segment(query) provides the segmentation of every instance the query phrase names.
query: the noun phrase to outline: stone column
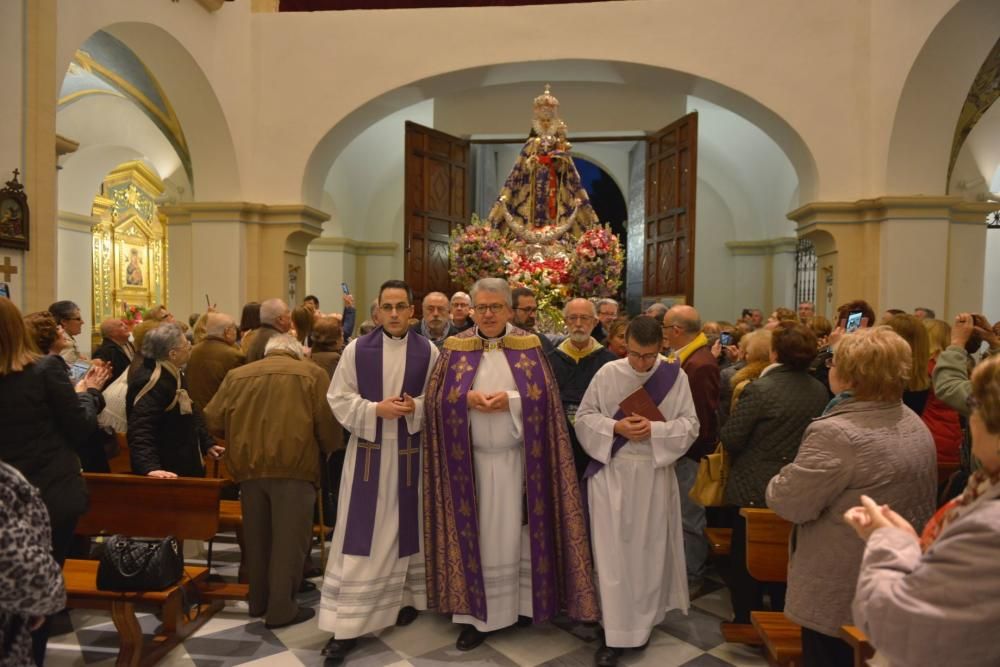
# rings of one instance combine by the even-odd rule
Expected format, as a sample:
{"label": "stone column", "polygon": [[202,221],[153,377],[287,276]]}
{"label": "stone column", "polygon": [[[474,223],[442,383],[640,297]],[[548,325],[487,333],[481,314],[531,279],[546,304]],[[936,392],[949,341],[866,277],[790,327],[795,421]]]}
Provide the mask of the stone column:
{"label": "stone column", "polygon": [[884,197],[847,202],[817,202],[808,204],[787,215],[798,224],[798,237],[812,240],[818,250],[817,294],[828,294],[833,308],[852,299],[866,299],[879,314],[890,307],[910,311],[921,305],[934,309],[940,319],[949,319],[961,311],[978,311],[982,308],[986,234],[985,217],[994,205],[944,196],[911,196],[907,197]]}
{"label": "stone column", "polygon": [[[306,293],[306,251],[309,243],[322,233],[322,224],[330,217],[321,211],[302,205],[270,205],[242,202],[191,202],[160,207],[160,212],[166,216],[169,242],[169,280],[172,309],[178,316],[205,310],[205,294],[222,311],[238,317],[244,302],[276,297],[299,302]],[[289,295],[290,270],[296,269],[297,294]]]}

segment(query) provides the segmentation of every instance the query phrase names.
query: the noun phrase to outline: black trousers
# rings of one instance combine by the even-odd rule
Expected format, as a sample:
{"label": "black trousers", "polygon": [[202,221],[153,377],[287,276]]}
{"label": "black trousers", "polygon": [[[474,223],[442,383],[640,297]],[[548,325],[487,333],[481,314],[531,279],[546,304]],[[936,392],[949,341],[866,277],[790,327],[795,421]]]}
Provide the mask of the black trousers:
{"label": "black trousers", "polygon": [[[52,532],[52,555],[57,564],[61,567],[67,558],[73,543],[75,530],[79,517],[74,517],[53,521],[51,528]],[[47,616],[41,627],[31,633],[33,656],[36,664],[40,667],[44,664],[47,641],[50,634],[52,616]]]}
{"label": "black trousers", "polygon": [[802,657],[804,667],[853,667],[854,663],[853,648],[843,640],[803,627],[802,632]]}

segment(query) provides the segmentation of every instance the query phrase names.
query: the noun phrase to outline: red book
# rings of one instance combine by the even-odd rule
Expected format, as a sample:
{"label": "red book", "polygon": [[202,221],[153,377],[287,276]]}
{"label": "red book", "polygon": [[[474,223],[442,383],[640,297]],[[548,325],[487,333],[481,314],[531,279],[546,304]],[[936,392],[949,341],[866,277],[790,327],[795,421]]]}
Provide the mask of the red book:
{"label": "red book", "polygon": [[664,417],[644,387],[639,387],[637,390],[622,400],[619,407],[626,417],[636,414],[642,416],[651,421],[655,421],[662,422],[666,421]]}

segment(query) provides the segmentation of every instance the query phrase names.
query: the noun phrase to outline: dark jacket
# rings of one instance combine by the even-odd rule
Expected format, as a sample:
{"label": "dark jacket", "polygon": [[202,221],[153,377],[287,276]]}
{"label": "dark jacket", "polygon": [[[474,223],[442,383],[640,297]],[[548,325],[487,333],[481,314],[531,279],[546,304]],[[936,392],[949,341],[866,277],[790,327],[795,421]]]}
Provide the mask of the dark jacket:
{"label": "dark jacket", "polygon": [[[122,347],[108,338],[104,338],[100,346],[93,352],[92,357],[95,359],[100,359],[110,364],[112,369],[112,373],[109,384],[119,377],[121,373],[127,370],[131,364],[131,360]],[[126,343],[128,346],[132,343]]]}
{"label": "dark jacket", "polygon": [[[447,338],[448,338],[461,332],[455,327],[449,320],[445,334],[439,341],[430,341],[433,343],[440,349]],[[410,327],[410,331],[425,336],[423,329],[423,320]]]}
{"label": "dark jacket", "polygon": [[260,360],[264,358],[267,341],[272,337],[276,335],[282,335],[282,332],[278,330],[270,324],[262,324],[255,332],[252,340],[246,352],[246,359],[247,363]]}
{"label": "dark jacket", "polygon": [[54,526],[83,515],[87,506],[87,493],[80,471],[80,461],[74,449],[86,441],[96,427],[96,416],[104,407],[104,398],[98,390],[89,390],[84,394],[77,394],[69,380],[64,360],[47,354],[21,372],[0,376],[0,455],[0,459],[16,468],[38,489]]}
{"label": "dark jacket", "polygon": [[225,340],[214,337],[206,337],[193,348],[186,372],[190,395],[197,409],[202,411],[217,391],[227,373],[232,369],[242,365],[246,362],[246,357],[238,346],[228,344]]}
{"label": "dark jacket", "polygon": [[[174,400],[177,388],[176,381],[172,375],[164,370],[155,386],[135,405],[135,398],[148,382],[155,366],[155,361],[145,360],[143,365],[135,369],[129,378],[126,399],[126,411],[128,419],[128,435],[132,472],[143,476],[154,470],[163,470],[187,477],[204,477],[203,455],[214,442],[205,430],[198,410],[186,415],[182,414],[178,403],[170,411],[165,410]],[[182,373],[182,387],[186,389],[186,381]]]}
{"label": "dark jacket", "polygon": [[720,397],[720,373],[717,361],[707,345],[693,352],[685,361],[682,367],[688,377],[693,401],[700,424],[698,437],[684,455],[696,461],[713,452],[718,442],[718,408]]}
{"label": "dark jacket", "polygon": [[824,386],[804,371],[796,371],[786,366],[778,366],[747,385],[720,434],[720,439],[731,458],[731,466],[724,497],[725,503],[738,506],[765,507],[765,493],[768,482],[782,467],[795,459],[804,432],[813,419],[821,415],[827,403],[827,394]]}
{"label": "dark jacket", "polygon": [[577,438],[574,426],[576,411],[594,376],[604,364],[617,360],[616,356],[604,347],[598,345],[590,354],[578,361],[557,347],[553,348],[547,355],[551,367],[557,384],[569,427],[569,432],[578,478],[582,478],[590,459]]}

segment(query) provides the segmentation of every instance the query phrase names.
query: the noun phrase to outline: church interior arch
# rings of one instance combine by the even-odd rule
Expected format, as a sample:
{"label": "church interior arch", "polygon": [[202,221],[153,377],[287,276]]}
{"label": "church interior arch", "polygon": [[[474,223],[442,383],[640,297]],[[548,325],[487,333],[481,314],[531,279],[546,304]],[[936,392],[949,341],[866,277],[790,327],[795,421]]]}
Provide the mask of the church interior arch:
{"label": "church interior arch", "polygon": [[[712,318],[731,318],[743,303],[767,304],[792,289],[793,271],[774,271],[782,285],[761,284],[760,275],[747,290],[738,276],[748,274],[772,252],[766,246],[728,262],[733,255],[726,243],[766,242],[794,236],[794,227],[784,215],[798,204],[798,194],[816,189],[816,170],[808,150],[791,128],[771,117],[763,128],[746,117],[764,118],[775,115],[739,93],[668,70],[627,63],[572,61],[555,63],[521,63],[456,72],[394,90],[361,107],[331,129],[317,145],[307,164],[302,196],[335,214],[321,237],[309,247],[309,291],[337,300],[335,275],[341,273],[367,297],[381,279],[401,269],[403,122],[410,120],[455,135],[481,139],[511,139],[511,145],[496,148],[496,179],[502,184],[530,123],[531,99],[551,82],[571,137],[593,135],[641,136],[695,109],[700,113],[702,157],[699,164],[699,180],[714,185],[714,192],[706,191],[705,211],[699,194],[699,229],[713,229],[698,239],[695,282],[709,286],[697,297]],[[574,149],[605,164],[623,192],[629,192],[631,178],[643,171],[634,167],[636,142],[577,143]],[[357,243],[385,243],[371,254]],[[735,108],[714,103],[712,97],[728,100]],[[785,261],[793,268],[793,254]]]}

